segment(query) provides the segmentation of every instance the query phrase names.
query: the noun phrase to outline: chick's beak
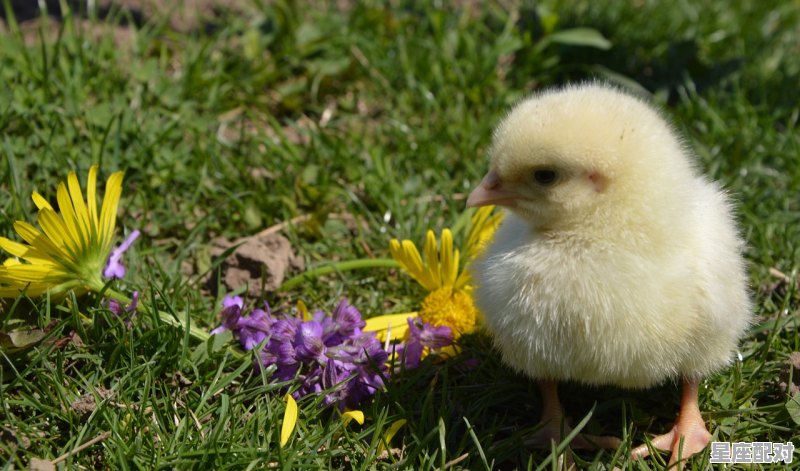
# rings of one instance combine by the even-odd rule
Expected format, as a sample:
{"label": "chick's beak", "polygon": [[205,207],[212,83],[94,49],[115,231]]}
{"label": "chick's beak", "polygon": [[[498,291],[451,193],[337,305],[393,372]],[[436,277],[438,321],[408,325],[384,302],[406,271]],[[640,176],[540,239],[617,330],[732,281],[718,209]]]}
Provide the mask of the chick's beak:
{"label": "chick's beak", "polygon": [[494,170],[491,170],[483,179],[479,185],[470,194],[467,200],[467,207],[477,207],[490,205],[513,206],[520,197],[518,193],[504,189],[500,178]]}

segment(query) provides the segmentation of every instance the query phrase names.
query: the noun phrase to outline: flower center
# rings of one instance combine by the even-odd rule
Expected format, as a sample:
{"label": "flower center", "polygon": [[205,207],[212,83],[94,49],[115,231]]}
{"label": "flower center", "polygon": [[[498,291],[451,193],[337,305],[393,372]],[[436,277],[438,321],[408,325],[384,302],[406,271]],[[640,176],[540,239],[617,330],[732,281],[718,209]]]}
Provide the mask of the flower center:
{"label": "flower center", "polygon": [[429,293],[422,302],[421,309],[419,315],[422,320],[434,326],[449,326],[458,334],[470,333],[474,328],[478,311],[474,304],[472,297],[469,293],[462,290],[455,290],[450,286],[443,286]]}

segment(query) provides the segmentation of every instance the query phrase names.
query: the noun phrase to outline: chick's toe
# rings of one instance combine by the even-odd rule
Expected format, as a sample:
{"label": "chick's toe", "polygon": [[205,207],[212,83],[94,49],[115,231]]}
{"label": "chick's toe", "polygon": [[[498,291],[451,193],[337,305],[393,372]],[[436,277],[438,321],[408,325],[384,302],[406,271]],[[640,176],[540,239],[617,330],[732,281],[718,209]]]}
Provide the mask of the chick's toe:
{"label": "chick's toe", "polygon": [[[700,452],[709,444],[711,437],[702,418],[698,404],[698,392],[699,380],[684,380],[682,396],[679,415],[675,424],[669,432],[655,437],[649,441],[653,448],[672,451],[669,465]],[[641,458],[651,455],[651,449],[647,444],[643,444],[633,450],[631,454],[632,458]]]}
{"label": "chick's toe", "polygon": [[[554,444],[559,444],[572,433],[573,429],[565,420],[557,389],[557,382],[553,381],[540,380],[538,384],[542,395],[542,415],[537,432],[526,440],[526,445],[541,448],[549,448]],[[570,447],[577,449],[616,449],[621,445],[621,441],[618,437],[584,434],[577,434],[570,442]]]}

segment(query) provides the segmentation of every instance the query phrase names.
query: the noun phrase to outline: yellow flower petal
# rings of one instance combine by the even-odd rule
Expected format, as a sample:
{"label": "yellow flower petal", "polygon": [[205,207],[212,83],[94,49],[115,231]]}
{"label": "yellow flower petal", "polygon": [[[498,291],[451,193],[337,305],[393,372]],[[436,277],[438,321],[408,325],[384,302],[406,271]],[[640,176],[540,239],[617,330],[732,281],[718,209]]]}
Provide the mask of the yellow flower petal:
{"label": "yellow flower petal", "polygon": [[375,332],[380,341],[384,342],[388,337],[390,341],[397,340],[402,340],[405,336],[408,329],[408,323],[407,319],[410,317],[416,317],[418,313],[412,312],[411,313],[389,314],[370,318],[365,321],[366,325],[363,330],[369,332]]}
{"label": "yellow flower petal", "polygon": [[303,320],[304,321],[309,321],[311,320],[311,316],[307,307],[303,301],[302,300],[298,300],[297,305],[298,312],[300,313]]}
{"label": "yellow flower petal", "polygon": [[283,399],[287,402],[282,425],[280,439],[280,447],[282,448],[288,441],[296,425],[298,416],[298,409],[297,404],[293,397],[288,393]]}
{"label": "yellow flower petal", "polygon": [[424,272],[422,259],[415,245],[411,241],[403,240],[401,244],[394,240],[393,240],[397,248],[395,256],[397,260],[409,273],[412,277],[417,278]]}
{"label": "yellow flower petal", "polygon": [[14,224],[14,228],[18,235],[29,244],[40,251],[47,254],[49,258],[54,258],[63,261],[67,259],[68,255],[59,247],[55,245],[44,235],[32,226],[24,221],[16,221]]}
{"label": "yellow flower petal", "polygon": [[459,264],[459,251],[453,249],[453,239],[451,231],[447,228],[442,231],[440,252],[441,258],[441,286],[454,286],[457,279]]}
{"label": "yellow flower petal", "polygon": [[105,190],[98,229],[99,235],[98,243],[106,250],[110,249],[113,239],[116,222],[116,215],[119,201],[121,196],[123,173],[122,171],[113,173],[107,180]]}
{"label": "yellow flower petal", "polygon": [[486,206],[478,209],[471,218],[465,248],[465,256],[468,260],[472,260],[482,251],[485,246],[487,241],[491,238],[502,220],[503,214],[502,212],[491,214],[495,208],[494,206]]}
{"label": "yellow flower petal", "polygon": [[36,285],[32,284],[27,285],[7,287],[0,288],[0,297],[4,297],[6,298],[19,296],[23,292],[30,297],[36,297],[47,292],[46,286],[41,284]]}
{"label": "yellow flower petal", "polygon": [[428,273],[431,275],[433,284],[436,288],[442,286],[439,259],[437,251],[437,243],[435,235],[432,230],[428,230],[426,236],[426,240],[424,245],[425,261],[428,267]]}
{"label": "yellow flower petal", "polygon": [[88,175],[86,188],[87,192],[87,206],[89,218],[92,226],[97,232],[99,223],[97,211],[96,192],[96,180],[98,168],[96,164],[90,167]]}
{"label": "yellow flower petal", "polygon": [[406,272],[426,289],[430,290],[436,288],[429,270],[425,268],[421,257],[415,245],[410,240],[403,240],[401,243],[394,239],[390,241],[390,251],[393,257],[401,266]]}
{"label": "yellow flower petal", "polygon": [[465,268],[458,276],[455,282],[454,287],[455,289],[460,290],[465,288],[467,284],[471,282],[471,276],[469,270]]}
{"label": "yellow flower petal", "polygon": [[44,208],[37,214],[37,221],[47,237],[57,246],[62,249],[68,254],[70,258],[75,259],[82,248],[77,244],[75,240],[69,237],[66,226],[63,220],[52,209]]}
{"label": "yellow flower petal", "polygon": [[344,426],[346,426],[354,419],[359,425],[363,425],[364,421],[364,413],[359,410],[350,410],[352,411],[347,411],[342,414],[342,418]]}
{"label": "yellow flower petal", "polygon": [[[0,237],[0,247],[7,252],[16,257],[22,258],[33,264],[42,263],[52,263],[47,254],[43,253],[39,250],[31,246],[18,243],[4,237]],[[20,263],[14,259],[10,258],[3,263],[5,264],[13,259],[16,263]]]}
{"label": "yellow flower petal", "polygon": [[86,247],[89,243],[89,234],[82,225],[76,216],[72,202],[67,188],[62,182],[57,189],[57,199],[60,213],[68,232],[68,237],[81,247]]}
{"label": "yellow flower petal", "polygon": [[410,240],[404,240],[403,244],[405,251],[414,255],[418,261],[420,267],[418,275],[416,277],[417,281],[427,290],[435,289],[439,285],[429,266],[427,266],[423,263],[415,245]]}
{"label": "yellow flower petal", "polygon": [[48,201],[44,198],[37,192],[33,192],[32,195],[32,199],[34,203],[37,207],[39,209],[47,208],[53,210],[52,206],[50,205]]}
{"label": "yellow flower petal", "polygon": [[15,265],[7,266],[5,270],[9,276],[15,280],[15,284],[21,284],[38,282],[42,282],[52,278],[56,280],[65,275],[64,271],[59,269],[57,265],[52,264],[48,265],[42,264],[17,264]]}
{"label": "yellow flower petal", "polygon": [[390,252],[393,258],[397,259],[400,255],[401,250],[401,246],[400,242],[396,239],[391,239],[389,245]]}
{"label": "yellow flower petal", "polygon": [[[75,172],[70,172],[67,180],[69,192],[69,196],[71,200],[77,222],[83,230],[83,233],[91,235],[94,229],[89,217],[89,214],[86,206],[78,179]],[[60,207],[61,209],[61,202],[59,202]]]}
{"label": "yellow flower petal", "polygon": [[392,424],[386,431],[383,436],[377,450],[378,455],[385,451],[390,444],[393,438],[399,430],[401,428],[408,422],[404,419],[400,419]]}

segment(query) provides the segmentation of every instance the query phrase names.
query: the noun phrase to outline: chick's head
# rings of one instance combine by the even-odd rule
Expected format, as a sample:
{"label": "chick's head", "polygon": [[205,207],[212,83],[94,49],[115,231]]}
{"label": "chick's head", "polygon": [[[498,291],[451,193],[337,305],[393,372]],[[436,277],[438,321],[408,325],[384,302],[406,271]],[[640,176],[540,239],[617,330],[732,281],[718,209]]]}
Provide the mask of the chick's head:
{"label": "chick's head", "polygon": [[523,101],[512,110],[496,129],[490,152],[490,171],[468,199],[468,206],[495,204],[505,206],[537,228],[566,228],[621,216],[619,212],[628,212],[637,218],[664,206],[663,200],[679,194],[681,186],[692,180],[694,169],[679,140],[658,113],[640,100],[611,87],[595,84],[587,84],[545,92]]}

